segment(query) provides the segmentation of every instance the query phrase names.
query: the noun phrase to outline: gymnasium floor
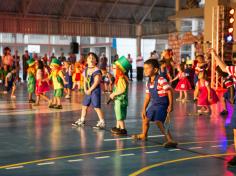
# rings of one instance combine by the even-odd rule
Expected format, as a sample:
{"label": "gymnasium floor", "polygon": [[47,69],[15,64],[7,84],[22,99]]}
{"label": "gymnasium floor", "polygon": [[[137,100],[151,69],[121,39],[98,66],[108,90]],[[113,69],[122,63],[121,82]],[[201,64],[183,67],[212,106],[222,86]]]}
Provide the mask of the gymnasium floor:
{"label": "gymnasium floor", "polygon": [[[0,95],[0,176],[78,176],[105,176],[124,176],[128,175],[157,176],[230,176],[236,175],[236,168],[227,168],[226,162],[230,160],[235,153],[233,144],[232,125],[235,121],[235,114],[232,118],[232,108],[228,117],[223,118],[218,115],[221,109],[219,105],[214,106],[214,113],[210,116],[198,116],[194,113],[197,107],[192,102],[186,103],[175,102],[171,131],[179,144],[178,149],[166,149],[162,147],[163,139],[156,127],[152,123],[149,134],[150,138],[145,142],[131,140],[129,136],[120,138],[111,135],[109,129],[115,125],[115,119],[112,104],[106,105],[107,97],[103,94],[103,108],[107,122],[107,129],[103,131],[92,130],[92,125],[95,125],[97,120],[96,114],[91,110],[89,111],[87,125],[83,128],[73,128],[70,124],[80,116],[82,94],[78,93],[74,93],[71,101],[64,100],[64,110],[49,110],[44,101],[42,106],[35,108],[28,104],[26,100],[27,95],[25,87],[26,86],[22,85],[17,87],[17,101],[11,101],[6,95]],[[129,96],[129,105],[127,123],[128,134],[133,134],[138,133],[141,129],[141,121],[140,112],[144,96],[144,84],[135,82],[131,84]]]}

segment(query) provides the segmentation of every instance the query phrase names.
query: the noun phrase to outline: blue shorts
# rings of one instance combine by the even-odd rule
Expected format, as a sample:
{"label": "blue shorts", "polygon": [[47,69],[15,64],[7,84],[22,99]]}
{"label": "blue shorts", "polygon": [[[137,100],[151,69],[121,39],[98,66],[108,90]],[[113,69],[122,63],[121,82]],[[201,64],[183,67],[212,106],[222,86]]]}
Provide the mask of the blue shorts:
{"label": "blue shorts", "polygon": [[[226,91],[223,96],[225,100],[230,100],[230,93],[227,89],[227,93]],[[234,101],[236,97],[234,95]],[[236,96],[236,91],[235,94]]]}
{"label": "blue shorts", "polygon": [[8,87],[5,87],[5,89],[8,93],[12,88],[14,83],[12,82],[14,81],[9,81],[8,83]]}
{"label": "blue shorts", "polygon": [[83,106],[87,106],[87,107],[91,105],[92,105],[93,108],[101,108],[101,90],[99,89],[97,89],[93,91],[91,95],[85,95],[83,102]]}
{"label": "blue shorts", "polygon": [[69,84],[65,84],[64,87],[65,88],[72,89],[73,84],[72,80],[72,76],[66,76],[66,80],[68,83]]}
{"label": "blue shorts", "polygon": [[165,122],[167,114],[167,111],[168,105],[151,105],[148,109],[146,113],[147,117],[150,121],[155,121],[153,122],[159,121],[163,123]]}

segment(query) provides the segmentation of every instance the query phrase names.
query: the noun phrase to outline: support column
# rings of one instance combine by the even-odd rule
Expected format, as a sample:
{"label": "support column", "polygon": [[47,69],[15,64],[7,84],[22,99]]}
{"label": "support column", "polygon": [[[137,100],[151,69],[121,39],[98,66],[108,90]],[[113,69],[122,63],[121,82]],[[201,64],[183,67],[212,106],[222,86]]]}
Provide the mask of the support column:
{"label": "support column", "polygon": [[[90,44],[95,44],[96,42],[96,38],[94,37],[90,37]],[[96,53],[96,51],[95,47],[91,47],[90,50],[90,52],[92,52]]]}
{"label": "support column", "polygon": [[[176,30],[179,31],[181,30],[181,20],[180,19],[176,19]],[[181,9],[180,0],[176,0],[176,13],[180,11]]]}
{"label": "support column", "polygon": [[136,46],[137,56],[141,55],[142,54],[141,51],[141,45],[142,31],[142,25],[137,25],[136,28]]}
{"label": "support column", "polygon": [[[111,46],[106,46],[106,54],[105,52],[107,59],[108,57],[108,66],[112,65],[111,64]],[[111,43],[111,39],[107,37],[106,39],[106,43]]]}

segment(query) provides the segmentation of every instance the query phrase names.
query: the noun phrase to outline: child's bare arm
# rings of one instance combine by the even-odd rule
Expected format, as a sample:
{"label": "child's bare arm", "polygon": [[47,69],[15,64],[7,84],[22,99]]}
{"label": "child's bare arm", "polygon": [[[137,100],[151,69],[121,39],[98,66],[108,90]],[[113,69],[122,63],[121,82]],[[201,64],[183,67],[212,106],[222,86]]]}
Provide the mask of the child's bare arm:
{"label": "child's bare arm", "polygon": [[199,89],[198,85],[196,85],[194,93],[194,100],[197,99],[198,93],[199,93]]}
{"label": "child's bare arm", "polygon": [[229,88],[230,98],[229,100],[232,105],[234,103],[234,99],[235,93],[234,86],[232,86]]}
{"label": "child's bare arm", "polygon": [[94,82],[92,86],[90,87],[88,91],[92,92],[100,83],[101,81],[101,75],[99,74],[94,77]]}
{"label": "child's bare arm", "polygon": [[167,92],[168,96],[169,103],[168,112],[172,112],[173,110],[173,91],[171,87]]}
{"label": "child's bare arm", "polygon": [[145,119],[146,117],[146,110],[150,102],[151,98],[150,94],[148,92],[145,97],[142,111],[142,119]]}

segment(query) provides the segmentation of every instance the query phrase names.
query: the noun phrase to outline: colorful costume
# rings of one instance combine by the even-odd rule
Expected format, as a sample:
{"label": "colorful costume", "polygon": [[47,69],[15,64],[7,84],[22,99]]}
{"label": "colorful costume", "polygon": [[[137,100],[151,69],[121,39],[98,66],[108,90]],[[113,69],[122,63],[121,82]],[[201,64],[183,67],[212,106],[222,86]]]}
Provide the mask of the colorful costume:
{"label": "colorful costume", "polygon": [[[114,88],[113,93],[118,92],[123,92],[123,93],[115,97],[115,101],[114,99],[115,104],[114,108],[117,121],[124,120],[126,119],[128,102],[128,79],[125,75],[119,76],[116,75],[115,85]],[[115,65],[120,69],[121,69],[124,74],[131,69],[131,65],[129,61],[123,56],[115,62]]]}
{"label": "colorful costume", "polygon": [[179,79],[179,81],[175,89],[177,91],[184,91],[191,90],[191,85],[187,77],[188,75],[186,73],[182,72],[183,73],[178,73],[178,75],[177,75]]}
{"label": "colorful costume", "polygon": [[[38,95],[48,92],[50,89],[48,82],[43,79],[45,79],[45,75],[43,70],[39,69],[38,68],[36,75],[36,95]],[[40,83],[41,81],[41,85]]]}
{"label": "colorful costume", "polygon": [[27,71],[28,77],[27,83],[28,93],[33,93],[35,92],[36,82],[35,76],[36,74],[35,63],[34,59],[30,58],[32,59],[30,59],[27,61],[28,67]]}
{"label": "colorful costume", "polygon": [[153,84],[151,84],[150,80],[146,85],[146,93],[149,94],[150,94],[152,102],[150,107],[148,109],[146,114],[148,119],[151,121],[159,121],[163,123],[165,122],[167,114],[167,109],[169,105],[169,101],[167,93],[167,91],[171,88],[166,79],[158,75],[158,77],[157,75]]}
{"label": "colorful costume", "polygon": [[[91,103],[94,108],[101,108],[101,90],[100,83],[91,93],[91,95],[85,95],[83,103],[84,106],[90,106]],[[87,80],[86,83],[87,89],[88,89],[94,84],[94,80],[96,75],[102,75],[101,71],[97,68],[95,70],[92,74],[88,74],[88,68],[86,68],[83,74],[84,78]]]}
{"label": "colorful costume", "polygon": [[218,96],[217,96],[215,91],[211,88],[210,89],[210,96],[212,101],[210,103],[208,100],[208,91],[207,87],[209,84],[209,82],[205,81],[203,82],[205,83],[201,83],[199,80],[196,85],[197,85],[199,89],[198,102],[198,106],[207,106],[212,104],[216,104],[219,101]]}
{"label": "colorful costume", "polygon": [[53,58],[51,62],[50,67],[52,67],[52,71],[50,75],[50,79],[52,80],[54,89],[54,97],[61,97],[59,98],[63,97],[64,85],[63,80],[62,78],[64,77],[63,73],[61,69],[61,65],[60,61],[54,58]]}

